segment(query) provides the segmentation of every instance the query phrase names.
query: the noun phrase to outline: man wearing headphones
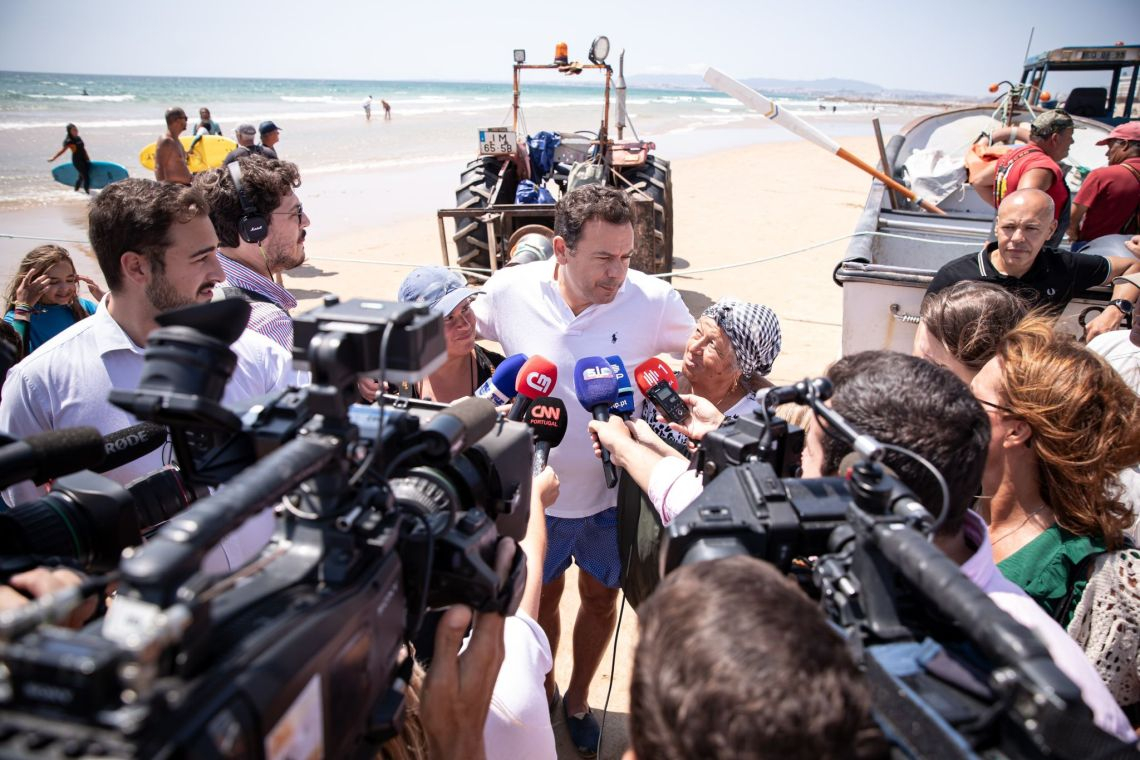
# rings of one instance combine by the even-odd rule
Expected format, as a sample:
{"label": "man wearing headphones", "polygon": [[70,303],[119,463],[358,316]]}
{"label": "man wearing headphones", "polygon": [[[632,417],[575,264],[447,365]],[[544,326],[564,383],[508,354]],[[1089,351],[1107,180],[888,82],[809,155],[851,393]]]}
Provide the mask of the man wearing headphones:
{"label": "man wearing headphones", "polygon": [[236,297],[251,302],[251,314],[248,326],[291,351],[293,338],[293,325],[288,311],[297,305],[295,298],[275,280],[277,276],[302,264],[305,258],[304,241],[309,220],[293,190],[302,183],[296,165],[290,162],[253,156],[247,156],[220,168],[197,174],[193,186],[204,194],[209,204],[211,221],[219,241],[218,258],[226,278],[220,287],[220,297]]}

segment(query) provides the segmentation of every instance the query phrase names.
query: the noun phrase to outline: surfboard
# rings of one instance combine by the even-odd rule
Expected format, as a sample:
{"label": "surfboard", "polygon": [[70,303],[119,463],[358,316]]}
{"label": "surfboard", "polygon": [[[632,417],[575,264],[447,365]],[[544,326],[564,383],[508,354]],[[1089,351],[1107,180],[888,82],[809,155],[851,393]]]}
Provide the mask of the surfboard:
{"label": "surfboard", "polygon": [[[129,176],[126,168],[116,163],[99,161],[92,161],[89,167],[90,189],[101,189],[112,183],[125,179]],[[78,172],[71,162],[67,162],[56,166],[51,170],[52,176],[55,181],[73,188],[80,177]]]}
{"label": "surfboard", "polygon": [[[188,135],[184,135],[179,138],[188,156],[188,166],[191,173],[197,173],[213,168],[221,166],[226,155],[238,145],[235,141],[221,136],[211,135],[202,137],[191,154],[190,147],[195,137]],[[139,158],[141,164],[144,168],[153,171],[155,163],[155,157],[157,142],[148,145],[140,151]]]}

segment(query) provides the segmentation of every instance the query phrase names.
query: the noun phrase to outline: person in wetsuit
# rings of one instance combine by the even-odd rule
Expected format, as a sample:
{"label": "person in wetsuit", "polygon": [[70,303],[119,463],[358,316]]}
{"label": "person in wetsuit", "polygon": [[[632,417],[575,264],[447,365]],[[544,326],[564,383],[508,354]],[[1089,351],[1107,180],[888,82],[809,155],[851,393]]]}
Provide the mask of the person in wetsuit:
{"label": "person in wetsuit", "polygon": [[66,127],[66,137],[59,151],[49,159],[49,163],[54,161],[68,149],[72,151],[72,164],[76,168],[78,175],[74,190],[78,192],[82,184],[85,193],[90,194],[90,159],[86,151],[83,139],[79,135],[75,124],[69,123]]}

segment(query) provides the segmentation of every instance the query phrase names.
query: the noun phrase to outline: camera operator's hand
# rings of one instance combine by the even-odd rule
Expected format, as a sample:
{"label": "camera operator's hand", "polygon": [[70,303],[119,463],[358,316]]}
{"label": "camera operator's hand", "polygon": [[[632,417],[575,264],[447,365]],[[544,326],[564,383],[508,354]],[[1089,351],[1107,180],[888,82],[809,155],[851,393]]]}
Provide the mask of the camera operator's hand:
{"label": "camera operator's hand", "polygon": [[631,430],[636,441],[660,456],[671,456],[685,458],[683,455],[663,440],[645,420],[641,418],[625,423]]}
{"label": "camera operator's hand", "polygon": [[[713,403],[702,397],[692,394],[680,394],[681,398],[690,410],[691,416],[688,424],[668,423],[670,428],[685,435],[692,441],[699,441],[709,432],[716,430],[723,423],[725,416]],[[663,418],[659,417],[660,422],[669,422]]]}
{"label": "camera operator's hand", "polygon": [[362,377],[357,379],[357,390],[362,399],[367,403],[373,403],[380,391],[380,383],[378,379],[367,377]]}
{"label": "camera operator's hand", "polygon": [[548,464],[541,472],[534,477],[532,487],[532,494],[537,497],[544,510],[553,504],[558,498],[560,491],[560,482],[556,473]]}
{"label": "camera operator's hand", "polygon": [[[421,702],[422,721],[429,745],[429,756],[433,758],[467,758],[482,760],[486,757],[483,736],[492,694],[505,654],[503,616],[495,613],[474,614],[474,629],[466,649],[459,651],[474,612],[467,606],[454,605],[443,614],[436,634],[435,655],[424,683]],[[514,540],[504,538],[498,543],[495,563],[500,579],[507,579],[516,547]]]}
{"label": "camera operator's hand", "polygon": [[[0,585],[0,610],[10,610],[26,604],[32,599],[39,599],[71,587],[79,586],[83,581],[83,576],[71,569],[40,567],[12,576],[5,585]],[[89,619],[96,609],[97,603],[96,598],[90,598],[72,612],[61,624],[73,628],[78,628]]]}

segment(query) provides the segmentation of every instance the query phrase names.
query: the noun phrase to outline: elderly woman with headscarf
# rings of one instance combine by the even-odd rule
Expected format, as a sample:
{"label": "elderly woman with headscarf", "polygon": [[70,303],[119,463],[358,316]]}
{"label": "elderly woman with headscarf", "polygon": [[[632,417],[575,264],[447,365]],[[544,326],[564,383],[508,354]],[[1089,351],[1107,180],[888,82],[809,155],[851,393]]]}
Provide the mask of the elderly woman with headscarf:
{"label": "elderly woman with headscarf", "polygon": [[[737,417],[757,408],[755,392],[771,384],[765,379],[781,349],[782,339],[780,324],[776,314],[766,306],[725,298],[706,308],[698,320],[685,349],[678,385],[680,393],[690,393],[708,400],[727,418]],[[674,446],[683,449],[688,439],[681,433],[658,421],[656,411],[652,404],[646,403],[641,416],[659,437]]]}

